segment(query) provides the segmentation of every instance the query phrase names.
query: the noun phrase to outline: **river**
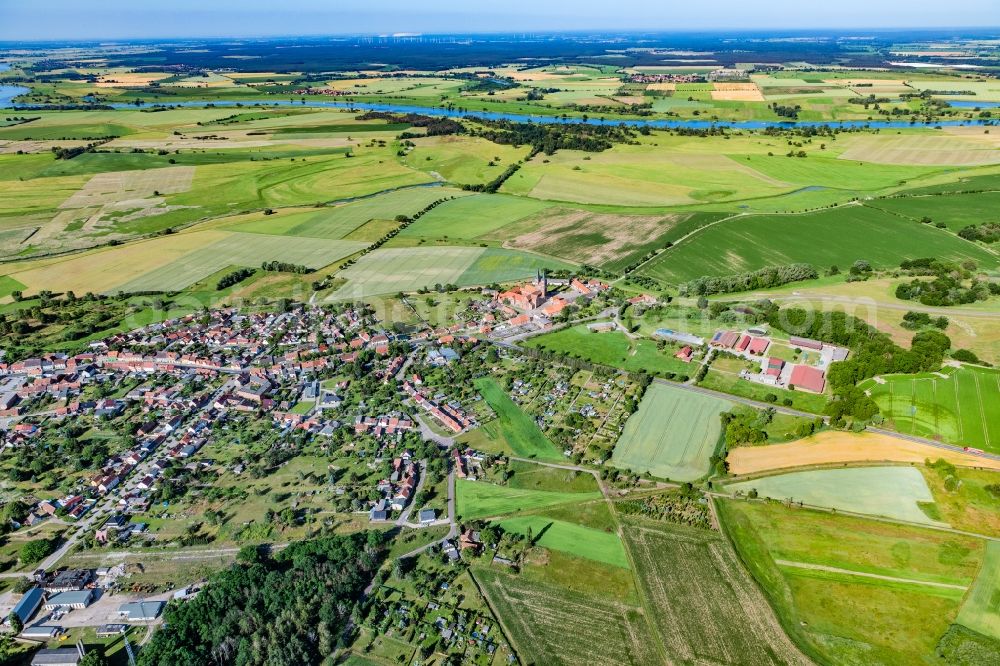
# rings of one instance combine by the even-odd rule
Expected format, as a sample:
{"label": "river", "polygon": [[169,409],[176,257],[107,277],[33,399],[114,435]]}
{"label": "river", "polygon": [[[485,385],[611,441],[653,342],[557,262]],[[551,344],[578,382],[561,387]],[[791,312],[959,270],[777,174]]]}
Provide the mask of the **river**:
{"label": "river", "polygon": [[[614,119],[553,116],[466,110],[396,104],[349,102],[304,99],[300,101],[285,99],[254,100],[187,101],[164,105],[169,108],[218,107],[292,106],[310,108],[343,108],[364,111],[380,111],[398,113],[412,113],[435,117],[464,118],[477,118],[546,124],[582,124],[641,127],[664,129],[709,129],[713,127],[725,127],[734,129],[757,130],[771,128],[793,129],[797,127],[818,127],[827,126],[848,129],[902,129],[924,126],[994,125],[996,120],[944,120],[927,123],[912,123],[908,121],[877,120],[867,121],[852,120],[844,121],[777,121],[675,120]],[[11,99],[27,89],[10,86],[0,86],[0,106],[9,105]],[[151,108],[125,103],[111,103],[113,109]],[[21,92],[7,92],[17,90]]]}

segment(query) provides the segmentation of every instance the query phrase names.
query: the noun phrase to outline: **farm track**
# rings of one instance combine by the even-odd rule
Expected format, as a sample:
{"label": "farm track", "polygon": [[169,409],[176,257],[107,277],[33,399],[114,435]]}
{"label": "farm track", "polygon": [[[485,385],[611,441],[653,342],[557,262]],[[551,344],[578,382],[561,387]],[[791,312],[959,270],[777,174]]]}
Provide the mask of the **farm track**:
{"label": "farm track", "polygon": [[965,591],[969,589],[969,586],[903,578],[863,572],[817,564],[776,559],[775,564],[782,566],[810,570],[868,578],[885,581],[907,584],[920,585]]}

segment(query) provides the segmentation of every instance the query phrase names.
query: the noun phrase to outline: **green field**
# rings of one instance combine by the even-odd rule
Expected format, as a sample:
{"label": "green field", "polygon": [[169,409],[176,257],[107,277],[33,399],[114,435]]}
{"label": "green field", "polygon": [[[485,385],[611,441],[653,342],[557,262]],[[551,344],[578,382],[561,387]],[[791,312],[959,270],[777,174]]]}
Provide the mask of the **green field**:
{"label": "green field", "polygon": [[821,415],[829,399],[826,395],[810,393],[805,391],[791,391],[759,384],[745,380],[733,374],[725,373],[712,369],[698,385],[702,387],[747,398],[761,402],[766,402],[769,395],[775,395],[782,402],[787,399],[792,401],[790,406],[796,409]]}
{"label": "green field", "polygon": [[480,378],[475,381],[476,388],[497,415],[501,433],[516,455],[547,460],[562,460],[563,456],[557,448],[544,434],[533,420],[518,407],[495,381],[489,378]]}
{"label": "green field", "polygon": [[668,282],[677,283],[703,276],[725,275],[754,270],[773,265],[808,263],[822,269],[836,264],[843,270],[862,258],[879,267],[896,266],[903,258],[936,257],[959,261],[971,259],[984,268],[996,268],[998,259],[986,250],[944,231],[866,206],[853,205],[825,211],[793,215],[759,215],[740,217],[708,227],[673,247],[642,269],[642,273]]}
{"label": "green field", "polygon": [[926,216],[931,218],[933,222],[944,222],[950,230],[957,232],[967,225],[980,224],[991,219],[1000,207],[1000,191],[983,192],[962,194],[915,196],[879,199],[868,203],[867,205],[909,217],[917,221]]}
{"label": "green field", "polygon": [[721,522],[737,546],[741,558],[765,590],[785,627],[798,645],[818,663],[908,665],[937,662],[934,649],[955,618],[968,586],[973,582],[983,557],[984,542],[980,539],[941,531],[789,507],[774,503],[723,501],[717,503]]}
{"label": "green field", "polygon": [[576,556],[601,562],[626,569],[630,566],[623,546],[617,534],[578,525],[571,522],[550,519],[544,516],[532,515],[501,520],[499,524],[504,530],[524,535],[531,534],[535,544],[545,548],[562,551]]}
{"label": "green field", "polygon": [[661,384],[655,383],[649,386],[637,412],[630,417],[613,452],[612,461],[615,466],[678,481],[692,481],[709,473],[710,459],[716,450],[721,433],[720,414],[729,410],[733,405],[728,401]]}
{"label": "green field", "polygon": [[982,634],[1000,640],[1000,542],[990,541],[987,545],[985,558],[971,591],[961,608],[957,620],[961,624]]}
{"label": "green field", "polygon": [[649,339],[631,338],[621,331],[593,332],[585,324],[562,329],[551,333],[530,338],[524,342],[525,346],[534,347],[600,364],[635,372],[644,371],[653,375],[666,376],[671,373],[678,376],[696,373],[697,367],[674,358],[674,349],[659,350],[655,341]]}
{"label": "green field", "polygon": [[744,666],[802,664],[808,663],[783,632],[765,598],[743,567],[730,545],[717,532],[644,521],[623,525],[623,534],[633,562],[646,613],[666,651],[675,663]]}
{"label": "green field", "polygon": [[560,492],[519,489],[508,486],[501,486],[481,481],[471,481],[459,479],[456,483],[456,510],[460,517],[467,520],[518,513],[569,503],[575,503],[601,498],[601,492]]}
{"label": "green field", "polygon": [[180,290],[228,266],[259,266],[262,262],[274,260],[307,266],[311,268],[320,268],[358,251],[366,246],[365,242],[328,240],[257,234],[233,233],[204,247],[193,251],[159,268],[154,269],[117,287],[114,291],[173,291]]}
{"label": "green field", "polygon": [[915,375],[892,375],[884,377],[884,384],[870,379],[859,386],[863,389],[869,391],[890,427],[902,433],[934,438],[960,446],[967,446],[1000,453],[1000,371],[972,366],[964,366],[958,369],[946,368],[940,373],[926,373]]}
{"label": "green field", "polygon": [[548,204],[533,199],[495,194],[476,194],[439,205],[400,233],[400,238],[457,239],[468,240],[484,237],[491,238],[503,235],[497,233],[499,229],[527,216],[535,214],[547,208]]}
{"label": "green field", "polygon": [[237,224],[231,227],[234,231],[269,234],[275,234],[332,239],[340,239],[370,220],[379,219],[391,220],[400,214],[411,216],[433,202],[446,197],[464,196],[462,192],[450,188],[430,187],[411,187],[340,205],[315,211],[272,216],[256,221]]}
{"label": "green field", "polygon": [[934,499],[921,472],[916,467],[871,467],[798,471],[726,485],[727,490],[747,493],[755,489],[761,497],[799,502],[809,505],[932,525],[941,523],[930,518],[920,507],[921,503],[933,503]]}
{"label": "green field", "polygon": [[535,276],[538,270],[568,267],[565,263],[521,252],[492,248],[470,247],[426,247],[422,248],[380,248],[363,256],[353,265],[337,274],[349,281],[331,296],[332,300],[354,299],[450,284],[461,286],[483,285],[495,282],[523,279]]}

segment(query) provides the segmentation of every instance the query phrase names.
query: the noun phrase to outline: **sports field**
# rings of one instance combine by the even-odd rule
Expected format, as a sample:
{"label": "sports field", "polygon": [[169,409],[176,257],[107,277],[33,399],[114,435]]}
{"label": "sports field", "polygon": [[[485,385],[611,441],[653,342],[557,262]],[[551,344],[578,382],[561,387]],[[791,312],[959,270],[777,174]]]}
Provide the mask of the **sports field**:
{"label": "sports field", "polygon": [[993,452],[1000,452],[1000,371],[972,366],[958,368],[946,368],[940,373],[885,376],[883,384],[872,379],[860,385],[862,389],[868,391],[878,405],[889,426],[902,433],[938,439],[955,445],[971,447]]}
{"label": "sports field", "polygon": [[629,418],[614,449],[612,461],[615,466],[676,481],[692,481],[708,474],[711,456],[715,453],[721,432],[720,414],[731,409],[732,402],[657,383],[649,385],[637,412]]}
{"label": "sports field", "polygon": [[818,663],[845,664],[882,664],[901,666],[937,661],[936,644],[954,620],[983,560],[984,540],[930,529],[782,506],[782,504],[723,500],[717,503],[720,521],[735,543],[743,561],[767,593],[787,632]]}
{"label": "sports field", "polygon": [[796,214],[743,216],[707,227],[663,253],[640,271],[655,278],[676,283],[703,276],[726,275],[759,269],[768,266],[808,262],[821,270],[836,264],[843,270],[861,258],[878,267],[896,266],[904,258],[932,256],[956,261],[973,260],[982,268],[995,268],[998,264],[996,257],[986,250],[938,229],[866,206],[851,205],[819,212]]}
{"label": "sports field", "polygon": [[482,481],[473,481],[458,479],[456,483],[456,511],[462,519],[470,520],[480,518],[500,516],[539,509],[567,503],[574,503],[601,498],[601,492],[555,492],[513,488],[509,486],[501,486]]}
{"label": "sports field", "polygon": [[718,532],[649,522],[623,525],[623,534],[632,558],[645,609],[651,625],[655,628],[667,652],[675,663],[743,666],[809,664],[808,660],[799,652],[784,633],[772,610],[728,543]]}
{"label": "sports field", "polygon": [[798,471],[726,485],[727,490],[748,493],[753,489],[762,497],[799,502],[814,506],[926,524],[942,524],[930,518],[920,507],[919,503],[933,503],[934,499],[921,472],[913,467],[868,467]]}
{"label": "sports field", "polygon": [[492,378],[482,378],[475,380],[476,388],[496,414],[500,428],[500,432],[516,455],[547,460],[562,460],[563,456],[556,446],[547,438],[534,421],[518,405],[514,403],[503,389]]}
{"label": "sports field", "polygon": [[468,286],[533,277],[542,268],[565,268],[568,264],[534,255],[495,248],[469,247],[416,247],[412,248],[380,248],[361,257],[355,264],[340,272],[337,276],[346,278],[349,282],[331,296],[330,300],[353,299],[402,291],[413,291],[426,287],[451,284]]}
{"label": "sports field", "polygon": [[560,520],[555,520],[542,516],[533,515],[506,519],[499,523],[504,530],[524,535],[531,534],[535,544],[549,549],[558,550],[580,557],[601,562],[626,569],[630,566],[623,545],[617,534],[583,526]]}
{"label": "sports field", "polygon": [[833,464],[894,462],[922,464],[927,459],[936,460],[941,458],[955,465],[990,468],[1000,470],[1000,461],[905,440],[900,438],[874,433],[855,433],[839,431],[825,431],[811,437],[788,443],[751,447],[735,447],[728,452],[729,471],[735,475],[752,474],[773,470]]}
{"label": "sports field", "polygon": [[1000,542],[990,540],[986,547],[986,555],[974,584],[959,613],[957,620],[962,625],[1000,641]]}

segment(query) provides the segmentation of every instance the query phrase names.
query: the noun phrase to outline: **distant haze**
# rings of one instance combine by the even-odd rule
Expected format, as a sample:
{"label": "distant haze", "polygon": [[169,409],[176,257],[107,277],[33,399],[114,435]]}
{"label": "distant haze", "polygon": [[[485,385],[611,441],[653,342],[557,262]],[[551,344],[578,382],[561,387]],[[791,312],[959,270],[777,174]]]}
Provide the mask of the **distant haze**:
{"label": "distant haze", "polygon": [[275,36],[341,34],[444,33],[601,30],[685,31],[689,30],[831,28],[906,28],[983,27],[1000,25],[999,0],[952,0],[948,2],[923,2],[911,0],[839,0],[830,3],[795,0],[714,0],[702,3],[667,0],[510,0],[489,3],[448,0],[284,0],[98,0],[92,3],[79,0],[0,0],[0,40],[70,40],[236,36]]}

